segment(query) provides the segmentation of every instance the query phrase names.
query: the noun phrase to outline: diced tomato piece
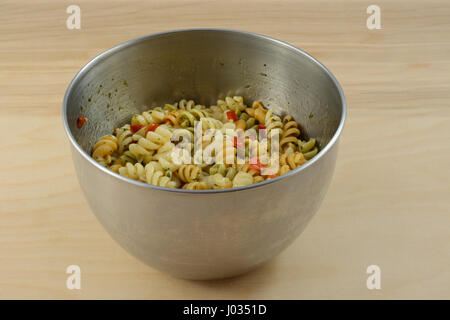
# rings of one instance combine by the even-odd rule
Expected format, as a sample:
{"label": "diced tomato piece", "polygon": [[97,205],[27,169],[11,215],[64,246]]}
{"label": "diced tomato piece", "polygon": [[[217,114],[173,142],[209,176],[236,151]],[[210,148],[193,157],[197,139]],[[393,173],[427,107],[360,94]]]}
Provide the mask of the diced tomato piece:
{"label": "diced tomato piece", "polygon": [[147,132],[151,131],[155,131],[158,126],[159,128],[159,124],[152,124],[147,126],[145,132],[145,136],[147,133]]}
{"label": "diced tomato piece", "polygon": [[261,169],[259,165],[255,164],[250,164],[250,167],[255,170],[259,172]]}
{"label": "diced tomato piece", "polygon": [[261,164],[258,157],[253,157],[255,158],[250,159],[250,163],[249,166],[254,169],[258,171],[258,173],[261,169]]}
{"label": "diced tomato piece", "polygon": [[135,133],[144,127],[146,126],[143,125],[131,125],[130,128],[131,132]]}
{"label": "diced tomato piece", "polygon": [[86,118],[82,115],[78,117],[77,120],[77,128],[81,129],[86,122],[87,122],[87,118]]}
{"label": "diced tomato piece", "polygon": [[266,129],[266,126],[261,124],[258,124],[258,128],[261,129]]}
{"label": "diced tomato piece", "polygon": [[234,110],[229,110],[228,112],[227,110],[226,116],[227,114],[227,118],[233,121],[237,121],[237,116]]}
{"label": "diced tomato piece", "polygon": [[272,175],[268,175],[268,178],[274,178],[279,176],[276,174]]}

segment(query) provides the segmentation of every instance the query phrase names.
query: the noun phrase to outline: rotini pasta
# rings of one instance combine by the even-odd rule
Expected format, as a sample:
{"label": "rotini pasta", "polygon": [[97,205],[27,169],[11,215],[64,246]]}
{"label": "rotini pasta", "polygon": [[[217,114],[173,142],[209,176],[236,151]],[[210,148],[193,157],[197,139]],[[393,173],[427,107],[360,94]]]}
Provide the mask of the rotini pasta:
{"label": "rotini pasta", "polygon": [[161,123],[164,120],[165,116],[164,112],[155,109],[153,110],[143,112],[141,115],[136,115],[132,118],[131,123],[133,125],[140,125],[157,124]]}
{"label": "rotini pasta", "polygon": [[227,178],[231,180],[233,180],[237,172],[236,168],[232,166],[227,167],[225,164],[214,164],[211,168],[210,166],[209,173],[211,175],[213,175],[218,173]]}
{"label": "rotini pasta", "polygon": [[280,117],[276,116],[273,112],[275,111],[272,108],[268,110],[265,116],[264,123],[265,126],[268,133],[272,130],[275,129],[279,129],[281,130],[283,126],[281,121]]}
{"label": "rotini pasta", "polygon": [[233,180],[233,187],[238,187],[252,184],[254,180],[253,176],[249,173],[242,171],[241,171],[237,173]]}
{"label": "rotini pasta", "polygon": [[116,130],[116,135],[118,143],[118,149],[119,153],[121,153],[128,149],[129,144],[133,142],[133,137],[132,139],[133,134],[130,129],[130,125],[126,124],[125,126]]}
{"label": "rotini pasta", "polygon": [[247,163],[243,165],[238,165],[239,174],[240,173],[245,173],[251,176],[252,178],[253,183],[255,183],[260,182],[266,180],[260,174],[260,165],[256,164],[256,165],[247,164]]}
{"label": "rotini pasta", "polygon": [[95,160],[105,165],[106,164],[107,165],[111,163],[112,159],[112,155],[118,148],[118,142],[116,137],[112,135],[107,135],[102,137],[101,137],[98,142],[94,145],[93,149],[92,156]]}
{"label": "rotini pasta", "polygon": [[202,182],[206,183],[210,188],[215,189],[219,189],[230,188],[233,186],[232,182],[229,178],[225,177],[218,173],[217,174],[204,176],[201,177]]}
{"label": "rotini pasta", "polygon": [[179,177],[181,181],[189,183],[194,182],[194,180],[198,179],[199,176],[201,172],[201,168],[197,166],[193,165],[182,165],[178,168],[177,172],[178,176]]}
{"label": "rotini pasta", "polygon": [[[314,157],[320,151],[316,139],[303,137],[298,124],[291,115],[278,116],[273,108],[268,109],[258,100],[248,107],[241,96],[233,96],[218,100],[216,105],[207,107],[185,99],[134,115],[129,123],[115,129],[113,134],[101,137],[92,149],[92,157],[98,162],[112,171],[127,178],[167,188],[182,188],[188,190],[218,189],[244,186],[274,178],[295,169]],[[278,148],[272,149],[276,142],[269,133],[276,129],[279,134]],[[202,129],[198,140],[196,131],[200,124]],[[265,170],[276,164],[276,168],[274,172]]]}
{"label": "rotini pasta", "polygon": [[211,129],[218,129],[222,128],[224,124],[220,121],[216,119],[208,117],[205,117],[200,119],[202,125],[202,129],[204,130]]}
{"label": "rotini pasta", "polygon": [[124,166],[118,169],[119,173],[125,177],[155,185],[165,187],[171,188],[175,188],[177,185],[176,181],[172,181],[164,172],[158,163],[150,162],[144,167],[142,164],[138,163],[134,165],[128,163]]}
{"label": "rotini pasta", "polygon": [[308,160],[315,156],[318,152],[318,149],[316,145],[316,140],[313,138],[312,138],[307,141],[303,141],[299,140],[298,145],[299,143],[300,150],[304,155],[305,159]]}
{"label": "rotini pasta", "polygon": [[291,170],[292,170],[305,163],[307,161],[306,160],[303,154],[299,152],[294,152],[296,153],[286,154],[282,154],[280,157],[280,175],[286,173]]}
{"label": "rotini pasta", "polygon": [[300,134],[297,123],[293,120],[292,116],[288,115],[283,118],[283,131],[280,142],[280,146],[281,150],[286,151],[287,148],[290,148],[293,152],[295,149],[295,144],[298,143],[298,138],[297,138]]}
{"label": "rotini pasta", "polygon": [[190,182],[192,183],[187,183],[182,187],[183,189],[194,190],[203,190],[210,189],[206,183],[202,182]]}

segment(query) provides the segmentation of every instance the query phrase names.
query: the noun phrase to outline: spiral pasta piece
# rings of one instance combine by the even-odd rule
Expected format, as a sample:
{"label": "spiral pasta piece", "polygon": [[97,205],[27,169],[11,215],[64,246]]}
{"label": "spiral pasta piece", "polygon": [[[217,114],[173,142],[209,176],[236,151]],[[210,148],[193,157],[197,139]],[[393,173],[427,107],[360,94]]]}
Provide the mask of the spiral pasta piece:
{"label": "spiral pasta piece", "polygon": [[164,111],[155,109],[152,110],[143,112],[142,114],[133,116],[131,123],[133,125],[143,125],[154,124],[158,124],[162,123],[165,117]]}
{"label": "spiral pasta piece", "polygon": [[217,174],[217,173],[231,180],[233,180],[237,172],[236,168],[233,166],[228,166],[228,167],[224,164],[214,164],[209,170],[209,174],[212,175]]}
{"label": "spiral pasta piece", "polygon": [[250,173],[241,171],[237,173],[232,182],[234,188],[235,187],[239,187],[252,184],[253,182],[254,184],[254,178]]}
{"label": "spiral pasta piece", "polygon": [[237,165],[238,173],[241,172],[249,174],[252,177],[253,181],[252,183],[256,183],[265,180],[260,174],[260,170],[258,170],[251,166],[251,165],[247,163],[242,165]]}
{"label": "spiral pasta piece", "polygon": [[316,145],[316,140],[313,138],[312,138],[307,141],[303,141],[299,140],[299,143],[300,149],[306,159],[308,160],[315,156],[318,152],[318,149]]}
{"label": "spiral pasta piece", "polygon": [[207,117],[211,117],[212,113],[212,112],[207,109],[203,108],[197,108],[196,106],[196,108],[189,110],[190,115],[191,114],[198,120],[201,118]]}
{"label": "spiral pasta piece", "polygon": [[126,163],[126,165],[118,169],[119,174],[128,178],[135,180],[140,180],[144,182],[146,181],[145,170],[144,166],[142,164],[138,163],[134,164],[134,165],[130,163]]}
{"label": "spiral pasta piece", "polygon": [[174,147],[175,147],[173,143],[169,142],[168,142],[164,145],[163,145],[153,157],[154,160],[158,160],[159,164],[166,170],[171,170],[169,171],[173,172],[178,169],[181,165],[181,163],[176,163],[173,161],[172,152]]}
{"label": "spiral pasta piece", "polygon": [[101,137],[98,142],[94,145],[92,153],[92,157],[99,162],[103,162],[107,164],[110,164],[112,160],[111,156],[118,148],[118,142],[116,137],[112,135],[106,135],[102,137]]}
{"label": "spiral pasta piece", "polygon": [[231,188],[232,186],[232,181],[228,178],[221,175],[217,173],[218,174],[203,176],[200,177],[200,181],[205,183],[210,187],[208,188],[217,189]]}
{"label": "spiral pasta piece", "polygon": [[114,163],[109,166],[109,169],[114,172],[117,173],[119,173],[119,170],[122,166],[123,168],[124,162],[119,159],[119,160],[114,162]]}
{"label": "spiral pasta piece", "polygon": [[294,150],[296,143],[297,145],[298,138],[297,138],[300,134],[297,123],[293,120],[292,116],[287,115],[283,119],[283,123],[281,139],[279,144],[281,149],[284,150],[290,147]]}
{"label": "spiral pasta piece", "polygon": [[178,108],[177,104],[165,104],[163,108],[165,110],[170,112],[172,111],[176,111]]}
{"label": "spiral pasta piece", "polygon": [[140,181],[159,186],[171,188],[176,188],[176,183],[166,176],[163,171],[159,169],[157,164],[150,162],[145,167],[141,164],[137,162],[134,166],[130,163],[127,163],[126,166],[119,168],[119,174],[126,177],[131,179]]}
{"label": "spiral pasta piece", "polygon": [[[120,160],[124,163],[125,163],[129,162],[133,164],[137,162],[138,161],[138,157],[131,152],[132,151],[126,150],[128,151],[124,151],[119,157],[119,161]],[[151,158],[151,155],[150,156]]]}
{"label": "spiral pasta piece", "polygon": [[[241,119],[238,121],[245,121],[245,129],[243,130],[247,130],[252,128],[255,127],[256,121],[256,119],[248,114],[249,113],[244,112],[243,114],[242,112],[239,118]],[[236,126],[238,127],[238,123]],[[240,128],[242,127],[240,126],[239,126]]]}
{"label": "spiral pasta piece", "polygon": [[156,160],[160,160],[158,159],[163,158],[167,159],[172,158],[172,154],[173,149],[175,146],[172,142],[168,141],[161,146],[159,148],[154,156],[155,161]]}
{"label": "spiral pasta piece", "polygon": [[233,136],[234,134],[236,129],[236,125],[232,122],[230,122],[223,124],[223,126],[218,130],[220,130],[222,134],[226,135],[229,131],[233,132]]}
{"label": "spiral pasta piece", "polygon": [[166,127],[160,126],[154,131],[148,131],[145,138],[138,135],[132,136],[137,138],[137,143],[133,143],[128,146],[130,152],[136,157],[137,161],[142,161],[145,156],[148,160],[158,149],[158,152],[161,151],[161,147],[165,144],[170,142],[171,133]]}
{"label": "spiral pasta piece", "polygon": [[203,130],[212,129],[218,129],[222,128],[224,124],[220,121],[216,119],[209,117],[203,117],[205,118],[201,118],[200,120],[202,124],[202,128]]}
{"label": "spiral pasta piece", "polygon": [[142,139],[139,139],[138,143],[134,143],[129,145],[129,152],[132,159],[133,157],[136,161],[140,162],[144,160],[144,158],[151,158],[157,148],[151,149],[147,146],[152,144],[150,142],[144,138],[140,138]]}
{"label": "spiral pasta piece", "polygon": [[173,188],[177,187],[177,183],[171,180],[170,178],[166,176],[162,170],[158,170],[158,165],[152,162],[149,162],[145,167],[146,179],[147,183],[164,187]]}
{"label": "spiral pasta piece", "polygon": [[195,102],[193,100],[189,100],[183,99],[178,102],[178,108],[182,110],[190,110],[194,108],[195,106]]}
{"label": "spiral pasta piece", "polygon": [[231,137],[225,137],[225,138],[222,143],[222,148],[220,148],[220,142],[219,145],[218,143],[220,149],[219,150],[217,154],[215,156],[215,162],[220,164],[223,163],[227,164],[234,163],[236,158],[237,151],[233,143],[230,138]]}
{"label": "spiral pasta piece", "polygon": [[199,176],[202,169],[197,166],[193,165],[182,165],[177,169],[178,177],[179,177],[181,181],[190,183],[197,179],[198,179]]}
{"label": "spiral pasta piece", "polygon": [[280,117],[276,116],[273,112],[274,112],[274,109],[272,108],[268,110],[265,116],[265,120],[264,124],[266,127],[267,133],[274,129],[279,129],[281,134],[283,126]]}
{"label": "spiral pasta piece", "polygon": [[243,97],[239,96],[235,96],[233,97],[226,97],[225,100],[220,100],[220,98],[217,102],[217,106],[223,110],[223,111],[232,110],[238,115],[243,111],[244,111],[246,107],[244,104]]}
{"label": "spiral pasta piece", "polygon": [[252,108],[246,108],[245,111],[248,115],[254,118],[261,124],[265,124],[267,111],[264,107],[262,103],[259,101],[255,101],[252,106]]}
{"label": "spiral pasta piece", "polygon": [[280,160],[280,168],[279,173],[282,174],[286,173],[289,171],[294,169],[303,164],[307,161],[302,153],[298,152],[296,152],[292,154],[285,154],[281,155]]}
{"label": "spiral pasta piece", "polygon": [[176,111],[172,111],[165,115],[163,121],[167,122],[165,123],[170,123],[175,127],[179,127],[180,125],[178,121],[178,112]]}
{"label": "spiral pasta piece", "polygon": [[116,130],[116,135],[118,143],[118,152],[121,153],[125,151],[123,150],[127,150],[129,144],[133,142],[133,134],[130,129],[130,126],[131,125],[127,124],[122,127]]}
{"label": "spiral pasta piece", "polygon": [[195,121],[197,121],[203,118],[208,118],[212,115],[211,114],[205,110],[197,109],[193,108],[195,109],[187,110],[183,110],[177,113],[176,120],[178,122],[180,126],[184,128],[189,127],[193,127],[195,123]]}
{"label": "spiral pasta piece", "polygon": [[198,181],[194,182],[188,183],[182,186],[183,189],[192,190],[204,190],[209,189],[208,185],[204,182],[197,182]]}

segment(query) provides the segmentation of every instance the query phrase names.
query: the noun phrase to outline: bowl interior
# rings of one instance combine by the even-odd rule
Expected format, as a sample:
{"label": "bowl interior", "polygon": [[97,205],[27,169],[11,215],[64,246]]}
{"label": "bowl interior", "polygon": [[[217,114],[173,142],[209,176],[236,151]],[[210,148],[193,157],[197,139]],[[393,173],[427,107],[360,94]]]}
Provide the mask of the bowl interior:
{"label": "bowl interior", "polygon": [[[278,115],[291,114],[301,126],[303,138],[315,137],[322,148],[330,141],[339,126],[343,111],[342,99],[337,85],[324,68],[312,58],[301,51],[282,42],[261,36],[242,32],[219,30],[190,30],[158,34],[126,42],[103,53],[84,67],[74,80],[66,95],[66,115],[69,131],[85,152],[90,153],[93,144],[103,135],[112,133],[114,126],[118,127],[128,122],[134,114],[158,106],[178,101],[183,98],[192,99],[199,103],[208,105],[215,104],[217,99],[235,95],[242,95],[248,105],[255,100],[260,100],[268,107],[273,107]],[[76,121],[81,114],[89,120],[81,129],[77,128]]]}

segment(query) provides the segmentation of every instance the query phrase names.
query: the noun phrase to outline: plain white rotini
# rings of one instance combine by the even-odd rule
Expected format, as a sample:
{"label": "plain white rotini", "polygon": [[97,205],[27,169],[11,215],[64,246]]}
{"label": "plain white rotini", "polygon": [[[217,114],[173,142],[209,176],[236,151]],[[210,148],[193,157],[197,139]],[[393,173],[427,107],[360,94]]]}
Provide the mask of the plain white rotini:
{"label": "plain white rotini", "polygon": [[111,163],[112,161],[112,156],[114,152],[118,149],[118,143],[117,138],[113,135],[107,135],[102,137],[101,137],[98,142],[94,145],[92,155],[93,158],[99,162],[100,162],[106,165]]}
{"label": "plain white rotini", "polygon": [[164,119],[165,113],[159,110],[151,110],[149,111],[145,111],[141,114],[140,115],[136,115],[132,118],[131,123],[133,125],[140,125],[157,124],[161,123]]}
{"label": "plain white rotini", "polygon": [[233,187],[239,187],[251,184],[253,183],[253,176],[250,174],[246,172],[240,171],[235,176],[232,181]]}

